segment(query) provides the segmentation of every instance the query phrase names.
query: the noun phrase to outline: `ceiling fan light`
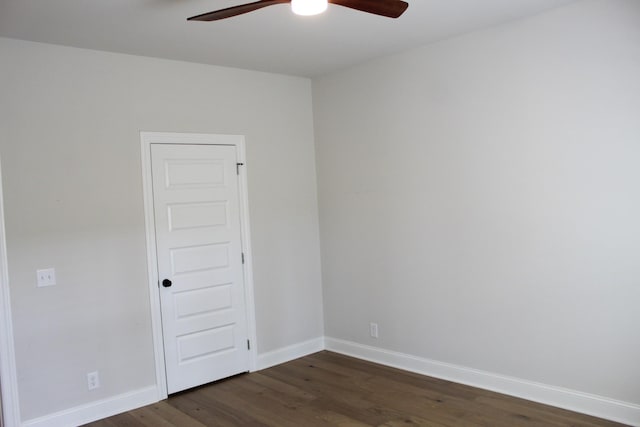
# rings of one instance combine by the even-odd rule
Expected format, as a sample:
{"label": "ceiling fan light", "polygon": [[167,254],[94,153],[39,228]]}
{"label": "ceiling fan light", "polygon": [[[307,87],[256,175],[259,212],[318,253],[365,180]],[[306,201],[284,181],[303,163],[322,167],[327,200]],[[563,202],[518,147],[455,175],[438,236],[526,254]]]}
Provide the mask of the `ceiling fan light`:
{"label": "ceiling fan light", "polygon": [[328,0],[291,0],[291,7],[293,12],[298,15],[308,16],[315,15],[322,13],[327,9],[328,5]]}

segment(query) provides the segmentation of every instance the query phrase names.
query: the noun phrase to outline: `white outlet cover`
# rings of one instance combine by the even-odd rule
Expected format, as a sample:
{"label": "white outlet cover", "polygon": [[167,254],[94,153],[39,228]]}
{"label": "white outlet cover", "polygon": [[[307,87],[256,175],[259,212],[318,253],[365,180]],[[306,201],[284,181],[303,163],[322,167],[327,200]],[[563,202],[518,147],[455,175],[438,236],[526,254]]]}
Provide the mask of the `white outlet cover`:
{"label": "white outlet cover", "polygon": [[37,279],[37,287],[43,287],[56,285],[55,268],[48,268],[46,269],[40,269],[36,271]]}
{"label": "white outlet cover", "polygon": [[94,371],[87,374],[87,382],[88,390],[91,390],[96,389],[100,387],[100,380],[98,371]]}
{"label": "white outlet cover", "polygon": [[378,328],[378,324],[376,323],[370,323],[370,336],[373,338],[378,338],[379,333]]}

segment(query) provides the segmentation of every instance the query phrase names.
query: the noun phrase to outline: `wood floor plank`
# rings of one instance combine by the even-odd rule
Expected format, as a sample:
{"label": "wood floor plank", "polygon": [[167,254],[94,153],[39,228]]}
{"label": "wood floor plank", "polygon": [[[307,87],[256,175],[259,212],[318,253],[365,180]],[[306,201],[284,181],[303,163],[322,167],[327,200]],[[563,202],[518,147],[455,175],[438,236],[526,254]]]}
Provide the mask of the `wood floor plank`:
{"label": "wood floor plank", "polygon": [[620,424],[468,386],[379,365],[330,352],[324,351],[255,373],[242,375],[173,395],[165,401],[89,424],[90,427],[229,427],[239,426],[260,427],[397,427],[404,426],[459,427],[485,426],[498,427],[614,427]]}
{"label": "wood floor plank", "polygon": [[483,404],[490,405],[503,412],[511,414],[517,414],[516,417],[536,419],[541,420],[545,425],[564,426],[568,425],[584,427],[595,427],[620,426],[620,424],[610,421],[595,418],[585,415],[561,409],[538,404],[528,401],[507,396],[498,395],[498,397],[479,397],[477,400]]}
{"label": "wood floor plank", "polygon": [[354,419],[349,417],[344,414],[332,411],[325,411],[322,415],[323,420],[327,421],[328,425],[342,427],[367,427],[371,426]]}
{"label": "wood floor plank", "polygon": [[[275,425],[285,427],[299,427],[296,420],[298,415],[296,411],[298,407],[294,404],[287,406],[275,399],[245,382],[240,383],[236,382],[227,384],[225,390],[206,390],[207,396],[229,406],[237,408],[251,408],[251,416],[266,425]],[[310,425],[318,425],[314,420],[309,420]]]}
{"label": "wood floor plank", "polygon": [[446,427],[446,425],[415,416],[406,416],[401,418],[392,420],[386,423],[379,426],[380,427],[406,427],[417,426],[440,427]]}
{"label": "wood floor plank", "polygon": [[234,407],[227,406],[214,399],[210,398],[199,392],[187,393],[181,395],[172,397],[167,401],[170,405],[183,412],[207,426],[214,427],[230,427],[237,426],[266,427],[267,425],[258,421],[254,418],[246,411],[240,410]]}
{"label": "wood floor plank", "polygon": [[[359,413],[350,415],[372,425],[382,424],[398,417],[398,414],[410,413],[417,415],[431,422],[448,425],[460,425],[462,420],[464,425],[483,425],[482,421],[476,422],[472,419],[479,415],[464,408],[470,402],[461,402],[457,405],[450,404],[455,398],[446,399],[442,396],[426,398],[416,393],[406,393],[403,389],[401,384],[393,389],[389,388],[390,382],[385,385],[370,386],[369,382],[377,378],[384,381],[384,377],[367,376],[350,377],[346,374],[341,374],[320,367],[316,364],[307,364],[299,360],[289,363],[287,369],[291,370],[289,376],[303,379],[308,383],[308,387],[324,390],[324,393],[339,396],[342,401],[348,401],[349,405],[358,408]],[[512,427],[506,424],[505,427]]]}
{"label": "wood floor plank", "polygon": [[[366,394],[362,392],[355,381],[349,381],[345,378],[327,375],[325,379],[323,370],[313,370],[287,364],[287,366],[280,366],[276,369],[267,370],[264,374],[294,384],[299,387],[305,387],[313,393],[324,397],[319,404],[330,409],[339,410],[344,414],[356,420],[372,425],[378,425],[388,421],[390,415],[388,410],[371,401]],[[313,406],[319,405],[314,401]]]}
{"label": "wood floor plank", "polygon": [[206,425],[200,422],[183,412],[176,409],[165,401],[153,404],[128,413],[144,425],[150,427],[206,427]]}
{"label": "wood floor plank", "polygon": [[272,391],[297,400],[306,401],[316,400],[317,396],[304,389],[292,385],[285,382],[276,380],[260,373],[256,373],[255,375],[248,375],[247,380],[260,385]]}
{"label": "wood floor plank", "polygon": [[117,415],[106,420],[109,426],[116,427],[146,427],[142,423],[138,421],[135,417],[131,415],[131,412],[121,414]]}

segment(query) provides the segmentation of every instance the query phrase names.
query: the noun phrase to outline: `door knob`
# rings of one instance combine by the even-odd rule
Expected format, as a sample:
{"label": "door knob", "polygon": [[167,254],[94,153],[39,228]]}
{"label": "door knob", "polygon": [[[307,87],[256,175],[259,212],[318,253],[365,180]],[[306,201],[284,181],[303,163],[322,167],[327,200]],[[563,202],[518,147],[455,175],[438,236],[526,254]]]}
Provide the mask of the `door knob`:
{"label": "door knob", "polygon": [[172,285],[172,281],[168,279],[164,279],[162,282],[162,286],[165,287],[171,287]]}

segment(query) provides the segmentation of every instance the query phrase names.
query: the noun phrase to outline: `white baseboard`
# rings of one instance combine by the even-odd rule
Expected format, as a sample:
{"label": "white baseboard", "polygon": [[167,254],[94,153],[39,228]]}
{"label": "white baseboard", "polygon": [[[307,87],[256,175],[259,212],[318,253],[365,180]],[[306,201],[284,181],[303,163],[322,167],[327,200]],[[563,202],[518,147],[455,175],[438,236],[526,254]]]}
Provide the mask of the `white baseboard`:
{"label": "white baseboard", "polygon": [[[77,426],[108,417],[160,401],[157,386],[153,386],[147,388],[79,406],[41,417],[22,422],[22,427],[62,427]],[[323,337],[317,338],[258,355],[257,362],[257,369],[260,370],[305,356],[323,350],[325,346]]]}
{"label": "white baseboard", "polygon": [[[404,370],[497,392],[626,424],[640,427],[640,405],[558,387],[442,362],[328,337],[321,337],[258,355],[257,368],[261,370],[323,350],[327,350],[361,359]],[[87,404],[24,422],[23,427],[66,427],[84,424],[157,402],[159,400],[157,388],[153,386],[147,388]]]}
{"label": "white baseboard", "polygon": [[77,426],[105,418],[127,411],[158,402],[158,391],[155,385],[146,388],[86,404],[41,417],[26,421],[21,425],[24,427],[62,427]]}
{"label": "white baseboard", "polygon": [[324,337],[320,337],[314,339],[299,343],[258,355],[257,360],[257,370],[261,370],[299,358],[325,349]]}
{"label": "white baseboard", "polygon": [[568,389],[534,382],[441,362],[333,338],[325,337],[325,345],[327,350],[365,360],[425,375],[497,392],[565,409],[635,426],[640,426],[640,406],[630,403]]}

